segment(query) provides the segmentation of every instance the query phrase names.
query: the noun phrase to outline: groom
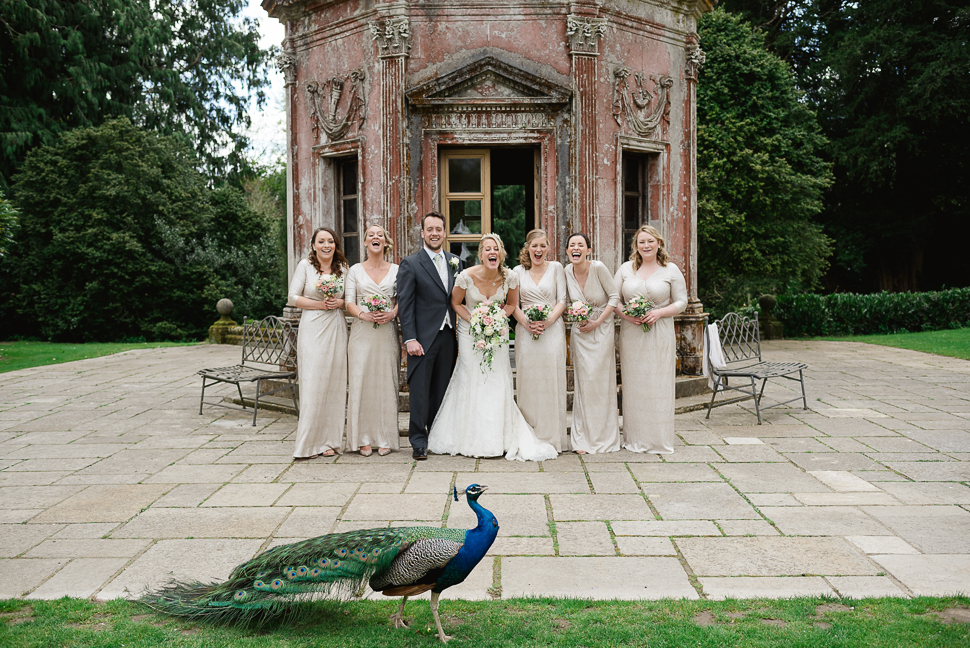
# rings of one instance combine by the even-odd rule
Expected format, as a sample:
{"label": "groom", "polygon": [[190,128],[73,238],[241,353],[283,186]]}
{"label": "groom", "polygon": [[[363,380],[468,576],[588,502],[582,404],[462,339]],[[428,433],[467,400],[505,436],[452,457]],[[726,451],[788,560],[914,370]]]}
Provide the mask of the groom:
{"label": "groom", "polygon": [[413,459],[427,460],[428,433],[441,404],[455,365],[457,352],[456,316],[451,304],[451,294],[455,277],[462,267],[459,258],[441,249],[446,235],[443,215],[431,211],[421,221],[421,237],[424,244],[421,250],[401,260],[397,277],[398,309],[402,333],[408,355],[407,376],[409,387],[410,420],[409,433]]}

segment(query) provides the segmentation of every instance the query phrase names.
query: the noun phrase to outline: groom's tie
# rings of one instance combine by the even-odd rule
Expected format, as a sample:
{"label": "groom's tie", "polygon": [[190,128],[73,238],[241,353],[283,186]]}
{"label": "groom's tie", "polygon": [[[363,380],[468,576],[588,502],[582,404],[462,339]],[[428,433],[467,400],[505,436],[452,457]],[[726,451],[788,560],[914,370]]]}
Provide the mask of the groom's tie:
{"label": "groom's tie", "polygon": [[446,291],[448,290],[448,283],[443,260],[442,255],[439,251],[434,257],[434,262],[439,275],[439,277]]}

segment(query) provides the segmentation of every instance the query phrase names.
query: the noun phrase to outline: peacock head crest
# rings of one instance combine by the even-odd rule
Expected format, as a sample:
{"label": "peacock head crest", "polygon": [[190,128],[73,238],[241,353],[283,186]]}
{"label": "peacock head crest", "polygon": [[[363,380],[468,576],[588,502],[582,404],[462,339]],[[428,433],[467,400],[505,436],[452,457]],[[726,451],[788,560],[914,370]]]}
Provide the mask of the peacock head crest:
{"label": "peacock head crest", "polygon": [[481,494],[486,491],[488,487],[484,485],[473,484],[468,486],[465,490],[465,494],[467,498],[475,502]]}

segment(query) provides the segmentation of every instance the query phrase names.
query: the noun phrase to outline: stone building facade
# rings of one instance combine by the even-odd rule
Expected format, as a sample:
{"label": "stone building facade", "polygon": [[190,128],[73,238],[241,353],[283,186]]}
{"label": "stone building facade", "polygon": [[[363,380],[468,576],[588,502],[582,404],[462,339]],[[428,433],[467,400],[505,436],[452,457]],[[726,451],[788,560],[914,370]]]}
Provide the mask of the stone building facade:
{"label": "stone building facade", "polygon": [[394,237],[398,258],[417,248],[420,216],[435,209],[446,215],[450,250],[473,260],[481,233],[497,231],[514,258],[528,229],[545,228],[561,262],[567,234],[581,230],[591,238],[595,256],[614,270],[629,256],[632,232],[644,222],[658,227],[687,279],[690,304],[677,323],[680,373],[699,375],[704,309],[697,298],[695,89],[702,59],[695,23],[714,0],[263,0],[263,9],[286,25],[286,36],[278,63],[285,76],[287,120],[288,243],[290,273],[308,249],[311,231],[322,224],[337,230],[352,262],[360,257],[359,236],[372,222],[382,224]]}

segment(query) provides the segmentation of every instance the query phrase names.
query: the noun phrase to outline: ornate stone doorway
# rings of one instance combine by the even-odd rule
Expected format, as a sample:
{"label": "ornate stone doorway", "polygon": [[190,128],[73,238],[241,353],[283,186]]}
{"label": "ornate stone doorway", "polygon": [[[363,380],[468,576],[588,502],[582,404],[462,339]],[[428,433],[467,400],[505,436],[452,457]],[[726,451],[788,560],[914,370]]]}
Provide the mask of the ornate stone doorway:
{"label": "ornate stone doorway", "polygon": [[445,216],[450,251],[458,256],[468,265],[477,264],[477,251],[480,238],[485,233],[495,232],[501,237],[514,266],[514,258],[524,243],[527,232],[537,226],[539,187],[539,149],[535,147],[502,147],[498,148],[464,148],[442,149],[439,167],[441,171],[440,180],[441,211]]}

